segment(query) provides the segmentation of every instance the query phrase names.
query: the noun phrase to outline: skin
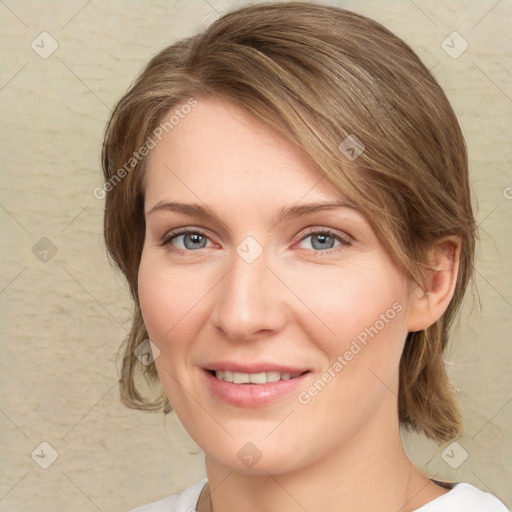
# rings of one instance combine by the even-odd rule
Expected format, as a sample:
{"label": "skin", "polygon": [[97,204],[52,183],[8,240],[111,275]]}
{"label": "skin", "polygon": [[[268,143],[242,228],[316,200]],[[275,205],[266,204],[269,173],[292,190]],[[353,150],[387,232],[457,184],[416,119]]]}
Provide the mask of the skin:
{"label": "skin", "polygon": [[[204,490],[198,509],[202,511],[349,511],[410,512],[447,492],[416,469],[405,454],[400,435],[397,408],[399,359],[408,332],[426,328],[442,315],[452,297],[458,265],[459,244],[454,238],[444,240],[431,250],[436,270],[426,277],[430,295],[410,283],[378,239],[365,215],[354,207],[338,207],[275,223],[277,212],[283,207],[344,199],[341,193],[299,149],[228,101],[205,98],[149,153],[145,197],[146,235],[139,273],[139,300],[150,339],[161,351],[155,362],[163,388],[186,430],[203,450],[212,502]],[[297,392],[263,407],[247,408],[224,403],[207,389],[202,367],[208,362],[230,359],[246,361],[265,360],[311,369],[299,391],[306,391],[351,345],[364,328],[372,325],[395,304],[401,308],[306,406],[298,401]],[[153,207],[168,201],[206,205],[219,217],[205,219]],[[250,234],[264,251],[253,263],[247,263],[235,250]],[[236,455],[250,441],[261,452],[261,459],[249,469]],[[176,228],[202,229],[207,238],[179,236],[162,245],[162,240]],[[308,234],[308,229],[331,230],[336,237],[323,239]]]}

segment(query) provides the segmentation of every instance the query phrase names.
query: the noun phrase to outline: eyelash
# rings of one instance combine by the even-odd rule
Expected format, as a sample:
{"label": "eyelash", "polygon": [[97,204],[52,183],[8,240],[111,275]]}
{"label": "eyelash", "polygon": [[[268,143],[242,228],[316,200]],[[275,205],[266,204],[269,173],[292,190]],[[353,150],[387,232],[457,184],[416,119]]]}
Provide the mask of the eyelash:
{"label": "eyelash", "polygon": [[[333,248],[322,251],[313,249],[313,252],[319,255],[337,253],[342,250],[351,245],[351,239],[347,236],[344,237],[328,229],[323,229],[319,230],[311,227],[306,234],[299,241],[299,243],[303,241],[307,238],[313,235],[326,235],[340,242],[340,245]],[[202,236],[209,239],[208,235],[199,229],[178,228],[164,236],[159,246],[172,246],[171,242],[180,235],[195,234]],[[173,247],[172,251],[177,254],[184,254],[189,255],[189,254],[198,251],[180,249]]]}

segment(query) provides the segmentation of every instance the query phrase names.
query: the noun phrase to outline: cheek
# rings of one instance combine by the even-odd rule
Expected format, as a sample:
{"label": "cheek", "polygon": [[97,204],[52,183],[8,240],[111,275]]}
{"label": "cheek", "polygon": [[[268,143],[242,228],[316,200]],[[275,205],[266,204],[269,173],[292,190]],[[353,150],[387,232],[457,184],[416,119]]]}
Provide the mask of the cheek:
{"label": "cheek", "polygon": [[187,335],[187,322],[192,316],[193,308],[197,300],[198,291],[194,291],[194,287],[180,281],[178,272],[174,269],[143,253],[139,269],[138,284],[139,301],[144,321],[150,340],[158,347],[160,354],[155,360],[155,365],[162,385],[170,401],[175,409],[179,408],[183,398],[180,393],[175,378],[189,387],[186,381],[189,377],[184,371],[185,365],[190,349],[190,335]]}
{"label": "cheek", "polygon": [[171,279],[162,268],[142,258],[139,270],[138,287],[139,301],[145,325],[150,339],[159,349],[162,356],[154,360],[158,371],[161,375],[161,365],[175,359],[169,355],[179,349],[180,343],[171,343],[171,340],[178,340],[177,333],[181,325],[180,319],[186,315],[188,302],[180,290],[182,288],[176,286],[176,282],[171,283]]}
{"label": "cheek", "polygon": [[[298,282],[297,294],[316,318],[309,314],[303,322],[303,328],[308,331],[312,339],[324,339],[320,342],[324,350],[332,356],[334,352],[339,353],[348,348],[352,340],[358,339],[363,343],[371,339],[401,339],[406,333],[405,318],[407,285],[405,278],[391,267],[384,265],[351,265],[335,269],[332,273],[320,272],[307,274],[307,278]],[[319,322],[328,328],[328,336],[318,336]],[[294,281],[297,283],[297,274]],[[321,328],[324,334],[326,329]]]}
{"label": "cheek", "polygon": [[154,361],[164,387],[167,380],[166,370],[184,382],[191,378],[187,371],[192,363],[197,350],[198,333],[208,320],[209,299],[208,290],[214,286],[206,272],[201,272],[199,268],[185,270],[183,267],[173,267],[163,258],[148,251],[147,255],[143,254],[139,268],[138,287],[139,301],[145,325],[150,339],[159,348],[161,356]]}
{"label": "cheek", "polygon": [[[328,452],[330,448],[330,439],[336,439],[340,442],[349,438],[385,404],[392,409],[390,402],[394,400],[398,391],[398,369],[404,341],[407,334],[406,309],[406,282],[400,274],[368,266],[364,269],[348,268],[331,279],[317,279],[314,286],[304,284],[303,292],[312,311],[318,312],[321,319],[333,332],[319,337],[312,324],[318,328],[318,320],[309,315],[311,322],[303,321],[302,329],[308,329],[309,336],[325,355],[324,366],[314,382],[297,397],[303,428],[311,433],[315,432],[319,421],[324,425],[325,440],[319,443],[318,450]],[[293,438],[291,430],[288,435]]]}
{"label": "cheek", "polygon": [[[308,314],[309,321],[302,320],[302,328],[326,356],[320,377],[326,384],[318,383],[317,388],[323,390],[317,394],[315,389],[305,389],[299,403],[311,403],[311,409],[316,411],[309,417],[322,417],[327,409],[340,421],[357,423],[363,416],[371,414],[390,389],[397,387],[399,362],[407,332],[406,310],[407,286],[405,278],[391,268],[368,265],[339,269],[335,275],[322,277],[319,273],[309,284],[303,282],[302,295],[312,311],[317,312],[320,319],[330,330],[321,328],[322,336],[318,332],[319,320]],[[347,409],[354,412],[350,419],[345,417]]]}
{"label": "cheek", "polygon": [[153,267],[143,258],[139,269],[138,284],[138,289],[139,301],[145,325],[151,340],[159,346],[161,345],[161,341],[162,333],[172,326],[172,319],[168,317],[169,310],[173,310],[169,306],[168,290],[163,286],[161,277],[155,267]]}
{"label": "cheek", "polygon": [[188,279],[183,279],[183,274],[158,261],[143,254],[139,269],[138,284],[139,300],[145,324],[151,339],[158,345],[164,344],[165,340],[170,339],[181,324],[186,323],[186,316],[190,313],[198,299],[199,291],[195,283],[189,281],[193,274],[188,274]]}

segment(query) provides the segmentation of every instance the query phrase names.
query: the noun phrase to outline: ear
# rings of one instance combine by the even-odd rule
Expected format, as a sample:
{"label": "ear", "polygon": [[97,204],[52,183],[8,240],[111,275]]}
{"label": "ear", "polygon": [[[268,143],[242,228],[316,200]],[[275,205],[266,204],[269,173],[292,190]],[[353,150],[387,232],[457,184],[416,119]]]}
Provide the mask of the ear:
{"label": "ear", "polygon": [[435,323],[445,312],[454,294],[459,267],[461,242],[457,236],[450,236],[440,240],[429,250],[428,260],[433,268],[426,273],[425,280],[425,289],[416,286],[412,293],[412,298],[408,320],[409,332],[421,331]]}

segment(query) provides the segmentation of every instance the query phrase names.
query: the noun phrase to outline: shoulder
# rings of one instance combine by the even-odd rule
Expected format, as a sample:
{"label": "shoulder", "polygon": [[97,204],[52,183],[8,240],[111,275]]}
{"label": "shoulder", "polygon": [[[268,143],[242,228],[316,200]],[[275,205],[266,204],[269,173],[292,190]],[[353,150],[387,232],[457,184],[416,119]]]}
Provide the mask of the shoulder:
{"label": "shoulder", "polygon": [[207,483],[207,479],[204,479],[199,482],[187,488],[181,493],[177,495],[172,495],[151,503],[137,507],[128,511],[129,512],[190,512],[195,510],[200,493],[203,488]]}
{"label": "shoulder", "polygon": [[457,483],[450,491],[413,512],[481,512],[485,510],[487,512],[511,512],[500,500],[490,493],[484,492],[468,483]]}

